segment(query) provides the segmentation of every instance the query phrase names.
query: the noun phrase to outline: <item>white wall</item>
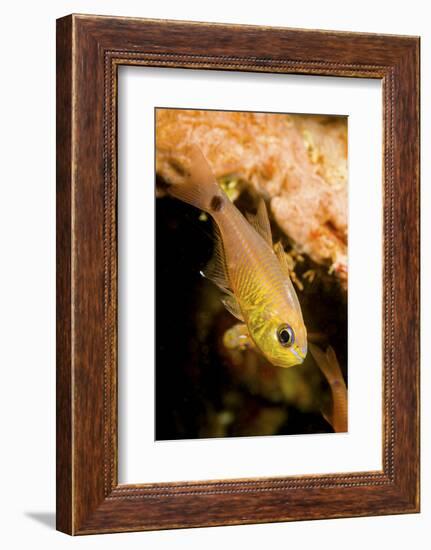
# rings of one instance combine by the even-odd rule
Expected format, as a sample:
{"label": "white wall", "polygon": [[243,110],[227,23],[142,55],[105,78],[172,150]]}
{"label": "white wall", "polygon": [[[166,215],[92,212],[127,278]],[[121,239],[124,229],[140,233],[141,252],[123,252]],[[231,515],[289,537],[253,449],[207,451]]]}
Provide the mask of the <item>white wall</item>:
{"label": "white wall", "polygon": [[[423,131],[422,149],[425,153],[431,149],[430,98],[431,33],[426,3],[419,0],[405,2],[364,0],[359,2],[309,0],[305,2],[233,2],[229,0],[210,2],[195,0],[144,2],[129,0],[26,2],[16,0],[2,5],[2,75],[0,91],[1,165],[0,237],[1,249],[0,320],[2,381],[0,392],[1,444],[0,539],[4,548],[32,546],[49,550],[73,546],[83,548],[146,547],[154,549],[167,547],[208,548],[232,547],[236,544],[260,549],[267,546],[313,549],[317,548],[355,548],[386,546],[396,549],[410,546],[419,549],[428,547],[424,541],[431,520],[430,439],[430,351],[424,338],[422,380],[424,392],[422,411],[423,438],[422,515],[337,520],[88,537],[73,539],[54,531],[54,421],[55,343],[54,336],[55,306],[54,302],[55,186],[55,18],[73,12],[212,21],[422,35],[422,111]],[[423,229],[423,251],[430,250],[431,225],[429,211],[431,205],[430,170],[427,156],[423,154]],[[430,329],[430,294],[431,264],[429,255],[423,255],[423,330],[426,335]]]}

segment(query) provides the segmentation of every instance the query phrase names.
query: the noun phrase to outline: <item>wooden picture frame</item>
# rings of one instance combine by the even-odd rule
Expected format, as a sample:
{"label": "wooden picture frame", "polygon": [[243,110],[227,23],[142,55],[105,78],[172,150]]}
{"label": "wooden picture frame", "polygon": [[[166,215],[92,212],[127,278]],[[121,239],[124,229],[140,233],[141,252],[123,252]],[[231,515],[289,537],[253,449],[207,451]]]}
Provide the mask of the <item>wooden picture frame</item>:
{"label": "wooden picture frame", "polygon": [[[419,512],[419,38],[415,37],[124,18],[72,15],[57,20],[57,529],[69,534],[79,534],[254,523]],[[117,473],[117,270],[116,237],[117,67],[131,65],[354,77],[381,79],[383,84],[384,172],[383,412],[382,471],[199,482],[118,485]]]}

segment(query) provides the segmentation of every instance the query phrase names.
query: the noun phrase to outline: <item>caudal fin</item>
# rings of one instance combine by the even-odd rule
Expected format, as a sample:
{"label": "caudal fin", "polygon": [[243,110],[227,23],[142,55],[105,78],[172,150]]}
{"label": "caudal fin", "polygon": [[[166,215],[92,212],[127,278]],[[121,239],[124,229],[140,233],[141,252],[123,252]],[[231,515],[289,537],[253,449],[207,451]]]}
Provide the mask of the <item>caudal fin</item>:
{"label": "caudal fin", "polygon": [[166,190],[168,194],[211,214],[220,210],[226,198],[223,192],[220,188],[212,171],[205,157],[200,149],[197,145],[193,144],[178,151],[169,151],[159,152],[157,160],[157,171],[162,174],[167,183]]}

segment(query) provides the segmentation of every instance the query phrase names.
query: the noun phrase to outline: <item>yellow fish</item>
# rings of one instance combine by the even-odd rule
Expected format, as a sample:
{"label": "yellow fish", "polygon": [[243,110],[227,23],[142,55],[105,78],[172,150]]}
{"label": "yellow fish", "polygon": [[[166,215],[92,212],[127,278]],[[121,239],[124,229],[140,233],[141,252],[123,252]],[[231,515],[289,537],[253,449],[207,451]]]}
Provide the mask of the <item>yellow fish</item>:
{"label": "yellow fish", "polygon": [[283,248],[280,242],[273,248],[270,225],[264,201],[260,202],[256,215],[245,218],[220,187],[203,154],[196,144],[175,152],[175,157],[170,150],[157,150],[157,162],[163,162],[167,193],[204,211],[212,217],[216,225],[214,256],[203,275],[214,282],[223,292],[223,302],[228,311],[245,324],[250,337],[262,354],[275,366],[289,367],[303,363],[307,353],[307,334],[299,302],[290,278],[288,266]]}
{"label": "yellow fish", "polygon": [[249,335],[247,327],[244,323],[237,323],[231,327],[224,333],[223,337],[223,341],[224,345],[227,349],[245,351],[243,350],[255,348],[255,344],[251,339]]}

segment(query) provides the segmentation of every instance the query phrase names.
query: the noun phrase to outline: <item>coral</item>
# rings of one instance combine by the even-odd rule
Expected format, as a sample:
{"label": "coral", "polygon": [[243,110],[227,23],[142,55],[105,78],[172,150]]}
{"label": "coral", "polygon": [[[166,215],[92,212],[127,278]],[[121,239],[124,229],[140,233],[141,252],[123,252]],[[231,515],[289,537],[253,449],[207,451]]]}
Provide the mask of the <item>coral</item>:
{"label": "coral", "polygon": [[343,288],[347,287],[347,117],[327,117],[321,116],[212,111],[158,109],[156,132],[157,143],[156,162],[158,178],[165,178],[170,168],[164,160],[165,152],[181,154],[181,148],[192,142],[197,143],[207,158],[217,178],[224,182],[235,181],[243,186],[250,186],[269,202],[272,214],[279,227],[294,244],[298,251],[306,254],[316,263],[325,265],[339,280]]}

